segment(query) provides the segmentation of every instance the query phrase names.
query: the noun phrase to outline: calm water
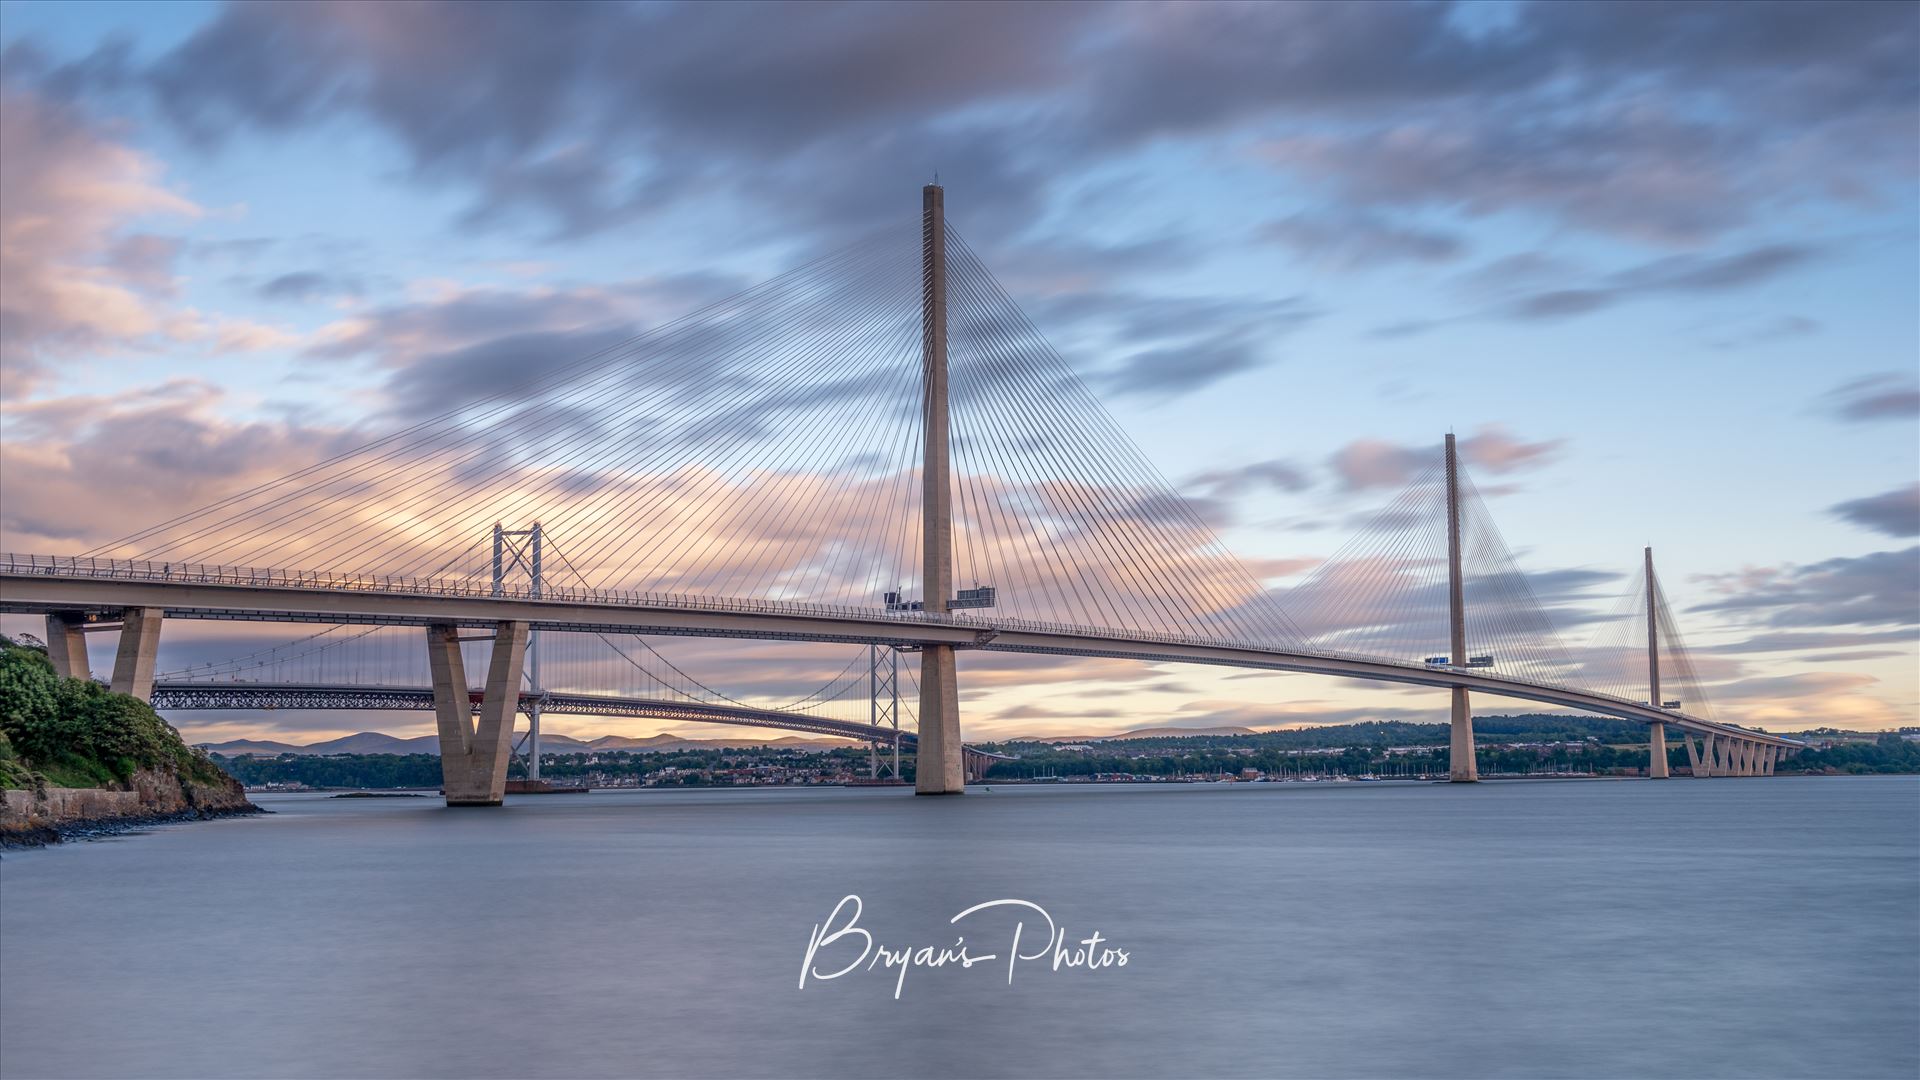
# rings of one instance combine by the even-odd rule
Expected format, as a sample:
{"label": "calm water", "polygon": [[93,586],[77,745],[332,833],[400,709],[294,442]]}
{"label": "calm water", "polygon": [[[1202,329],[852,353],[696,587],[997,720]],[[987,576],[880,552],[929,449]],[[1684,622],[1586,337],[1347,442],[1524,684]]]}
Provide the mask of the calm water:
{"label": "calm water", "polygon": [[[500,811],[445,811],[436,801],[268,797],[275,816],[170,827],[141,836],[7,855],[0,862],[0,1070],[7,1076],[655,1075],[1912,1076],[1920,1073],[1920,781],[1910,778],[1501,783],[1468,789],[1391,784],[1030,788],[927,801],[893,790],[610,793],[522,798]],[[1131,956],[1126,968],[1052,971],[1042,959],[1017,967],[912,969],[896,1002],[893,976],[878,971],[795,988],[809,933],[848,892],[864,898],[863,924],[889,945],[951,944],[950,916],[980,901],[1019,897],[1042,905],[1078,939],[1094,929]],[[968,919],[970,949],[1005,954],[1014,918],[997,910]]]}

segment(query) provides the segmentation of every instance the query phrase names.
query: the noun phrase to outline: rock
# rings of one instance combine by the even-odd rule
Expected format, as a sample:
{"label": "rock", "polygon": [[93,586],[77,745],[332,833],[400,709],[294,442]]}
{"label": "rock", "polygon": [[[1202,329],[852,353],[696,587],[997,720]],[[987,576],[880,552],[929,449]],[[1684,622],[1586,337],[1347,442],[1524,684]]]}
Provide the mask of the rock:
{"label": "rock", "polygon": [[214,769],[219,780],[183,776],[174,770],[145,769],[134,772],[123,785],[112,788],[63,788],[40,785],[31,790],[6,789],[0,808],[0,846],[37,846],[69,836],[95,835],[136,826],[262,812],[247,799],[240,782]]}

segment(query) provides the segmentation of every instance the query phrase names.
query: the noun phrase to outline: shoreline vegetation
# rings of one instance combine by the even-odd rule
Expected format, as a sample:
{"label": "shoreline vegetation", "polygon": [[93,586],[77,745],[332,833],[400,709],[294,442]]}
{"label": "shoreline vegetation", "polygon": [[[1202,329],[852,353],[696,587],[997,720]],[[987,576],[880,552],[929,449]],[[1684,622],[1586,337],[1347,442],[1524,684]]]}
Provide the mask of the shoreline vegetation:
{"label": "shoreline vegetation", "polygon": [[43,647],[0,635],[0,846],[37,846],[71,838],[96,837],[166,823],[262,812],[247,799],[242,785],[202,751],[194,750],[145,701],[115,692],[89,679],[59,677]]}

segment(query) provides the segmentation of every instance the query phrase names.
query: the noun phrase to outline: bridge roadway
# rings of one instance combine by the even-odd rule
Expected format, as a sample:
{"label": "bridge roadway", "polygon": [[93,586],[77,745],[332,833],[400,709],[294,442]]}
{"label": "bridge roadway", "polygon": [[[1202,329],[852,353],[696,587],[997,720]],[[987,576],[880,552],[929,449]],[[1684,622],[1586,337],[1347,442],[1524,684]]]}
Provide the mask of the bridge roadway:
{"label": "bridge roadway", "polygon": [[1293,672],[1467,690],[1649,723],[1677,726],[1685,731],[1785,750],[1802,746],[1796,741],[1588,690],[1533,682],[1474,670],[1296,650],[1283,647],[923,612],[893,613],[869,609],[548,587],[539,597],[520,587],[472,582],[287,571],[174,563],[0,554],[0,611],[15,613],[84,612],[110,618],[131,608],[162,609],[167,618],[343,624],[440,625],[486,628],[517,620],[539,630],[858,643],[912,647],[936,645],[1038,654],[1116,658]]}

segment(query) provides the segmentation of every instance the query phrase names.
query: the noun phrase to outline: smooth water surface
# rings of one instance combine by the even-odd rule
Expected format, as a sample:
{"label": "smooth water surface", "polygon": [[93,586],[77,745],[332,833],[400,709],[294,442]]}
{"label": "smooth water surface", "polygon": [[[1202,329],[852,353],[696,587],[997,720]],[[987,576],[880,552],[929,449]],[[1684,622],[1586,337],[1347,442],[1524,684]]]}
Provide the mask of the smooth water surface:
{"label": "smooth water surface", "polygon": [[[955,799],[917,799],[898,789],[613,792],[516,798],[501,810],[445,810],[436,799],[262,798],[274,815],[168,827],[142,835],[5,855],[0,861],[0,1072],[7,1076],[1479,1076],[1920,1076],[1920,779],[1779,777],[1666,782],[1004,787]],[[1096,929],[1129,963],[1096,971],[998,963],[909,971],[899,1001],[884,970],[796,987],[810,931],[850,892],[864,899],[862,925],[890,947],[953,944],[1005,956],[1015,917],[999,908],[949,927],[948,918],[981,901],[1016,897],[1044,906],[1077,940]],[[851,936],[820,954],[829,971],[859,952]]]}

